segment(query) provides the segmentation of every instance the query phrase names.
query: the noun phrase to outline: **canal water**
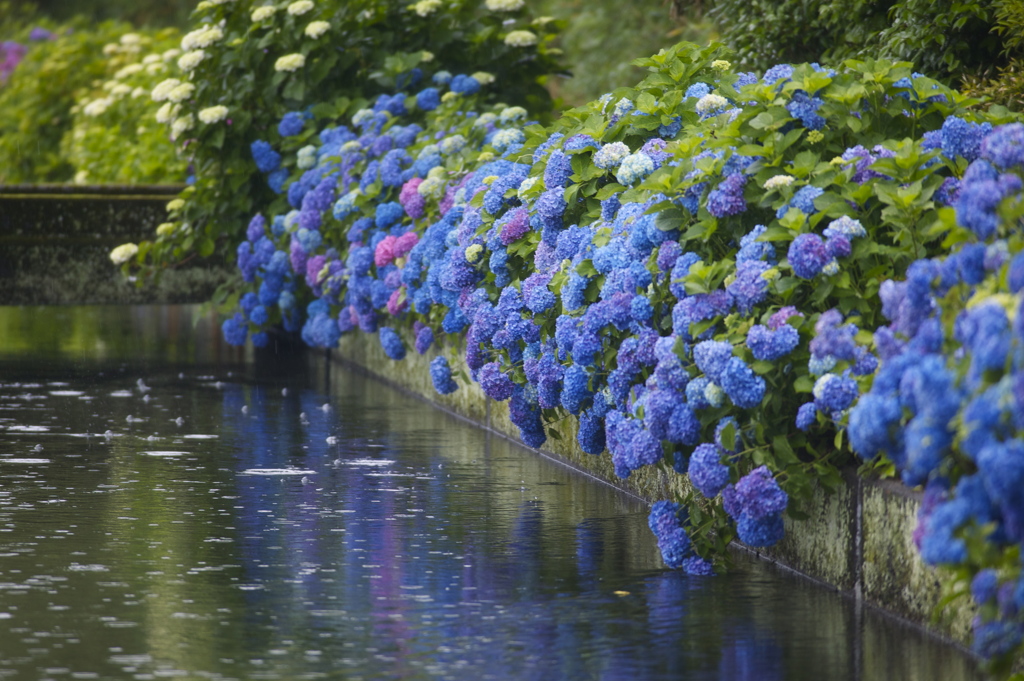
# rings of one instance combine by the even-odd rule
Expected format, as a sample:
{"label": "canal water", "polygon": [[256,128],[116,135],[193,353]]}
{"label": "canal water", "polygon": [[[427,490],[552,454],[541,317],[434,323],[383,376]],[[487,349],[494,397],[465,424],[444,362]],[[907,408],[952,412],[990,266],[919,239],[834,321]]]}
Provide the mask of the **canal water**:
{"label": "canal water", "polygon": [[960,651],[815,585],[739,553],[734,571],[715,577],[690,577],[662,568],[640,501],[309,353],[239,351],[222,345],[214,319],[194,307],[0,308],[0,679],[329,679],[746,680],[977,679],[974,662]]}

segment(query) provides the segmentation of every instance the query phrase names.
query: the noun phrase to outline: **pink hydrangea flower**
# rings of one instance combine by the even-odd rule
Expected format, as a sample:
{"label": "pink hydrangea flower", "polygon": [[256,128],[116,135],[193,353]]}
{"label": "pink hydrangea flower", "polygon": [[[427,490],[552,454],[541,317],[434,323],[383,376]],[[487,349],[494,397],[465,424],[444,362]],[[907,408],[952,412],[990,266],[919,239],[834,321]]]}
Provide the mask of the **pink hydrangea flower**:
{"label": "pink hydrangea flower", "polygon": [[377,267],[382,267],[392,262],[395,258],[394,247],[397,240],[393,235],[388,235],[380,242],[376,248],[374,256],[374,261]]}

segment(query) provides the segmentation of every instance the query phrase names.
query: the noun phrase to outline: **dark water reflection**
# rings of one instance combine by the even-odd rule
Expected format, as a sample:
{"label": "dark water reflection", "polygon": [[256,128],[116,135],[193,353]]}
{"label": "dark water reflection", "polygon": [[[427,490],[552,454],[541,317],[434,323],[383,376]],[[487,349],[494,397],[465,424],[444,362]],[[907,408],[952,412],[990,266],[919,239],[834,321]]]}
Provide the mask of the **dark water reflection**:
{"label": "dark water reflection", "polygon": [[960,653],[873,613],[858,613],[848,600],[740,556],[735,572],[714,578],[693,578],[661,569],[641,503],[315,357],[248,357],[219,344],[215,325],[193,308],[0,308],[0,679],[436,679],[974,679],[973,663]]}

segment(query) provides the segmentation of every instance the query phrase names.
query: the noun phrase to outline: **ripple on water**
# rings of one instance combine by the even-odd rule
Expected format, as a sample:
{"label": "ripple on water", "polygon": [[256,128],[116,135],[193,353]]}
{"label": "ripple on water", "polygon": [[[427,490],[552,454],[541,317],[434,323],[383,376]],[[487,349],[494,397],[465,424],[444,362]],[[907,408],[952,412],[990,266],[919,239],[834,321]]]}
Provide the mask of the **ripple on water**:
{"label": "ripple on water", "polygon": [[281,476],[304,475],[316,474],[316,471],[305,469],[281,468],[262,468],[258,469],[254,468],[242,470],[239,474],[242,475]]}
{"label": "ripple on water", "polygon": [[359,459],[355,459],[344,461],[342,463],[349,466],[359,466],[376,467],[393,465],[396,461],[385,459],[373,459],[361,458]]}

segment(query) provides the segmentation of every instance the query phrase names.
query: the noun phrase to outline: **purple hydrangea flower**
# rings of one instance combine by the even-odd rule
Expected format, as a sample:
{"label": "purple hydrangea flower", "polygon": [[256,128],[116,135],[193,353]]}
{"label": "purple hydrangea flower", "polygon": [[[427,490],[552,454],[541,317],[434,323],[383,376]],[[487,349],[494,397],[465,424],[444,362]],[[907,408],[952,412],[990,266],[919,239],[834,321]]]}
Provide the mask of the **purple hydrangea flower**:
{"label": "purple hydrangea flower", "polygon": [[833,258],[824,241],[816,234],[799,234],[791,243],[787,255],[788,260],[795,274],[803,279],[812,279],[818,275],[829,261]]}

